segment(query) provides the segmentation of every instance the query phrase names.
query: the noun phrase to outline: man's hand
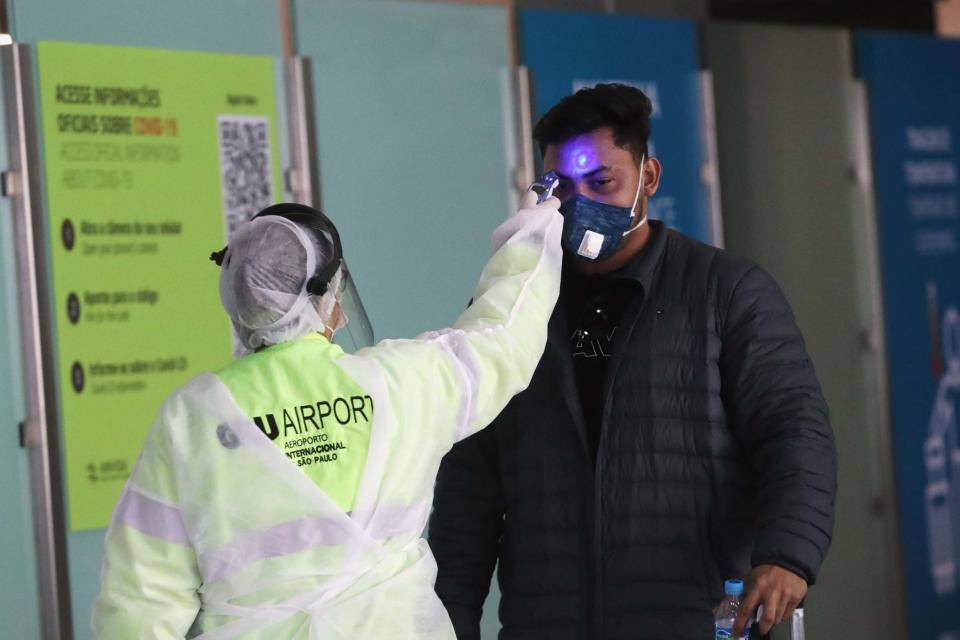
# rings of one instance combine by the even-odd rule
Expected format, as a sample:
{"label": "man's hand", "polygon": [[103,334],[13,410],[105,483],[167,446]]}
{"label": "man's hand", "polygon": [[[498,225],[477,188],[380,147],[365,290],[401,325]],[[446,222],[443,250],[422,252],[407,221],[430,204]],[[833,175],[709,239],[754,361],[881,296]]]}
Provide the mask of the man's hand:
{"label": "man's hand", "polygon": [[743,635],[748,619],[753,616],[758,606],[763,605],[762,615],[758,623],[760,633],[766,635],[773,626],[788,618],[803,599],[807,590],[807,584],[805,580],[787,569],[774,565],[757,565],[750,574],[745,582],[745,594],[740,611],[734,623],[734,637],[739,638]]}

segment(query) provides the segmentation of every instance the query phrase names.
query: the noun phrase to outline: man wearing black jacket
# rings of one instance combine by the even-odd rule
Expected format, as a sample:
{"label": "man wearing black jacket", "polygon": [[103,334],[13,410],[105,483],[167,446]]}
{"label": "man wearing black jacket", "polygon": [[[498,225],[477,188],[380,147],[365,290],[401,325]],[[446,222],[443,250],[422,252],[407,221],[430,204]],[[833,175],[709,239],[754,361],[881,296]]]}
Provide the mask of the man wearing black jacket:
{"label": "man wearing black jacket", "polygon": [[560,297],[552,319],[547,349],[528,389],[512,400],[491,427],[458,444],[442,462],[428,537],[439,566],[436,590],[450,614],[460,640],[479,639],[479,620],[494,568],[499,563],[501,640],[700,640],[712,635],[712,610],[722,598],[725,578],[746,577],[745,605],[736,627],[742,631],[749,613],[761,605],[760,633],[788,618],[815,579],[831,539],[836,485],[836,454],[826,405],[792,312],[774,280],[755,264],[702,244],[647,219],[648,200],[658,189],[661,165],[647,154],[651,103],[639,90],[621,85],[599,85],[565,98],[542,118],[535,131],[546,165],[561,176],[555,193],[563,203],[565,264]]}

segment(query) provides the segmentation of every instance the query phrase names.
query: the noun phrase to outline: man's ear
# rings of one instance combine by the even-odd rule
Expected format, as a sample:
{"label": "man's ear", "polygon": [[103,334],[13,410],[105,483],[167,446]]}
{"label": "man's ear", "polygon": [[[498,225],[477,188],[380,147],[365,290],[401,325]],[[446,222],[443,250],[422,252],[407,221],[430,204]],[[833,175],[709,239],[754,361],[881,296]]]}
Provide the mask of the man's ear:
{"label": "man's ear", "polygon": [[653,157],[645,158],[642,169],[643,173],[643,182],[644,186],[642,195],[646,197],[652,196],[657,192],[660,183],[662,167],[658,160]]}

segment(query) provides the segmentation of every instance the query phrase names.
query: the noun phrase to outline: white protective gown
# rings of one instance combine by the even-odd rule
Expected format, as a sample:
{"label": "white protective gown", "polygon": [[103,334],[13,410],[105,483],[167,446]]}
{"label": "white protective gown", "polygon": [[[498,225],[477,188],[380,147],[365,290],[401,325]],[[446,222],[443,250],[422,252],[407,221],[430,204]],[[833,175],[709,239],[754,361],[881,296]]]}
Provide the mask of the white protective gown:
{"label": "white protective gown", "polygon": [[412,340],[388,340],[350,356],[338,352],[302,375],[322,376],[336,366],[373,399],[373,416],[369,449],[353,510],[346,514],[243,413],[223,382],[213,374],[201,374],[172,394],[161,408],[108,529],[101,591],[94,608],[93,623],[97,638],[182,638],[192,633],[205,640],[233,638],[381,640],[453,640],[455,636],[444,607],[433,590],[437,566],[422,534],[430,512],[435,478],[442,456],[458,441],[490,423],[512,396],[526,387],[545,347],[548,320],[556,301],[560,282],[562,218],[553,207],[519,211],[493,233],[493,255],[484,270],[472,304],[451,329],[429,333]]}

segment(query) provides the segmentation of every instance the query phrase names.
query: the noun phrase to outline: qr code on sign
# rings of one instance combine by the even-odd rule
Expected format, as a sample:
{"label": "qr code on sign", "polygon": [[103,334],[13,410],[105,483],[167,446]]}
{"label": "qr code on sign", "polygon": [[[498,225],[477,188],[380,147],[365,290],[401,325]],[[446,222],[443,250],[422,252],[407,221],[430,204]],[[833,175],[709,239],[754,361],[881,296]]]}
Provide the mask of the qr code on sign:
{"label": "qr code on sign", "polygon": [[222,192],[227,233],[228,238],[240,224],[249,220],[259,211],[274,202],[269,121],[268,117],[229,115],[221,115],[217,117]]}

